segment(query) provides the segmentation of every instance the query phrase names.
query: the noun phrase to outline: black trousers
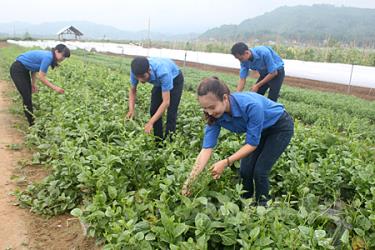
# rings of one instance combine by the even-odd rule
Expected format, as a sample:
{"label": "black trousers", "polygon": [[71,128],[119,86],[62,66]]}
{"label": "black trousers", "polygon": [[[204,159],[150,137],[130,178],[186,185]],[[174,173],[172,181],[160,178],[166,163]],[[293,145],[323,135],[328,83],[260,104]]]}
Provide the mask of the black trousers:
{"label": "black trousers", "polygon": [[[174,78],[173,83],[173,88],[170,92],[170,104],[167,111],[167,119],[166,126],[165,135],[163,135],[163,124],[162,117],[154,123],[153,127],[154,131],[154,135],[162,139],[166,138],[171,132],[175,132],[176,126],[178,108],[181,98],[183,89],[184,79],[182,71],[178,76]],[[150,112],[151,118],[155,114],[162,102],[162,92],[161,87],[153,87],[151,94],[151,99]]]}
{"label": "black trousers", "polygon": [[261,134],[261,138],[256,150],[246,157],[241,159],[240,166],[240,174],[242,178],[244,188],[247,192],[243,194],[244,199],[253,197],[254,191],[254,185],[255,187],[255,195],[256,201],[260,201],[264,198],[266,202],[269,198],[269,174],[273,166],[288,146],[294,133],[294,123],[292,118],[286,111],[283,114],[275,124],[268,128],[263,130]]}
{"label": "black trousers", "polygon": [[[277,102],[282,84],[285,76],[285,73],[284,68],[280,68],[282,69],[278,69],[278,75],[272,79],[272,80],[260,87],[258,91],[256,92],[259,94],[264,95],[268,88],[269,90],[268,98],[272,100],[273,101]],[[257,83],[263,79],[264,79],[266,75],[259,77],[259,80],[258,78]]]}
{"label": "black trousers", "polygon": [[10,70],[10,74],[13,81],[14,82],[17,89],[21,95],[23,100],[24,112],[30,126],[34,124],[33,108],[32,101],[32,91],[31,82],[30,71],[26,69],[24,65],[21,63],[17,61],[16,61],[11,65]]}

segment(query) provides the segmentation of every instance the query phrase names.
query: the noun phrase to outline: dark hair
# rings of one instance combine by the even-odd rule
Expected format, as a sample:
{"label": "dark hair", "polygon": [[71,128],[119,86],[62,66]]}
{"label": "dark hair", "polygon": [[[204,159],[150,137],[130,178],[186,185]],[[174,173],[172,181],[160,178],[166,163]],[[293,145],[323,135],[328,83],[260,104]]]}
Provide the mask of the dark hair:
{"label": "dark hair", "polygon": [[69,58],[70,56],[70,49],[65,45],[63,44],[59,44],[55,47],[51,49],[53,56],[53,60],[51,66],[52,70],[53,69],[59,65],[56,58],[55,51],[59,51],[57,52],[62,53],[65,58]]}
{"label": "dark hair", "polygon": [[[215,76],[211,76],[213,77],[209,77],[202,80],[197,89],[197,95],[200,96],[204,96],[208,94],[209,93],[211,93],[217,97],[220,101],[224,101],[224,96],[225,94],[229,96],[230,94],[230,90],[227,85],[223,82],[217,77]],[[204,112],[205,118],[208,124],[210,125],[214,123],[217,119],[215,117],[211,116],[206,112]]]}
{"label": "dark hair", "polygon": [[235,43],[232,47],[231,50],[231,54],[235,56],[238,55],[242,55],[246,52],[245,51],[249,50],[248,46],[245,43],[241,42],[237,42],[239,43]]}
{"label": "dark hair", "polygon": [[149,62],[147,58],[142,56],[138,56],[133,59],[131,63],[131,70],[134,75],[138,76],[143,75],[147,72],[148,72],[149,68],[150,67]]}

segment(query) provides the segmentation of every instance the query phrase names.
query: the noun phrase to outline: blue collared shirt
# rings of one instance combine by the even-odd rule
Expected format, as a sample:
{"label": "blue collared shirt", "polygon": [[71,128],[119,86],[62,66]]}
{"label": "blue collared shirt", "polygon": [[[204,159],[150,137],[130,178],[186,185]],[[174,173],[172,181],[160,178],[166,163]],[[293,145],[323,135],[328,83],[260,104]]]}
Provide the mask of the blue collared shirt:
{"label": "blue collared shirt", "polygon": [[[180,74],[180,70],[176,64],[170,59],[164,58],[148,58],[150,66],[151,71],[150,72],[150,78],[148,82],[152,84],[157,87],[161,87],[162,92],[169,91],[173,89],[173,82],[174,78]],[[131,71],[130,75],[130,79],[132,86],[136,86],[138,83],[138,81],[133,73]]]}
{"label": "blue collared shirt", "polygon": [[284,62],[280,57],[271,47],[265,46],[258,46],[253,48],[249,49],[252,53],[253,59],[252,61],[248,60],[248,61],[241,62],[240,67],[240,78],[243,79],[247,77],[249,69],[258,71],[261,76],[263,77],[270,73],[274,72],[284,66]]}
{"label": "blue collared shirt", "polygon": [[246,133],[246,144],[257,146],[259,143],[262,131],[267,128],[275,124],[282,115],[285,109],[282,104],[274,102],[263,96],[253,92],[240,92],[238,93],[234,93],[230,95],[230,103],[231,115],[224,113],[213,125],[206,125],[204,133],[203,148],[213,148],[216,146],[218,137],[220,133],[221,127],[223,127],[232,132],[239,133]]}
{"label": "blue collared shirt", "polygon": [[32,72],[37,72],[41,71],[47,74],[48,68],[52,63],[53,61],[53,55],[51,51],[41,50],[32,50],[34,51],[29,51],[22,54],[17,57],[16,60],[20,62],[24,65],[26,69],[30,70]]}

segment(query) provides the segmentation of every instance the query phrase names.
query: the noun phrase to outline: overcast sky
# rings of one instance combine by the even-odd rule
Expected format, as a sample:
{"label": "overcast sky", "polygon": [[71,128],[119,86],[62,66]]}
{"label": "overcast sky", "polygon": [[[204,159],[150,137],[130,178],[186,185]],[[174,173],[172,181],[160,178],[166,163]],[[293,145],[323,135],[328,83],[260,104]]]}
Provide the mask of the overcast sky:
{"label": "overcast sky", "polygon": [[63,21],[89,21],[101,24],[110,25],[123,30],[134,31],[143,30],[147,29],[148,21],[150,17],[151,31],[174,34],[178,34],[192,32],[203,32],[210,28],[217,27],[224,24],[238,24],[245,19],[257,16],[281,6],[310,5],[319,3],[332,4],[338,6],[348,6],[375,9],[375,0],[262,0],[255,1],[251,0],[104,0],[89,0],[85,1],[75,0],[65,0],[61,1],[53,0],[0,0],[0,23],[4,22],[21,21],[36,24],[44,22]]}

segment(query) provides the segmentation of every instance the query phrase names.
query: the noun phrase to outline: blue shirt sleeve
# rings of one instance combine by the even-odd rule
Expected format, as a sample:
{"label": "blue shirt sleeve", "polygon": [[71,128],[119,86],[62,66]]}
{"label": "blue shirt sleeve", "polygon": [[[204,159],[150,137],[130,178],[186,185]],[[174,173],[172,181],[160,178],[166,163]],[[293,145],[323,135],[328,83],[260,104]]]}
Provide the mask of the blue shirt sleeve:
{"label": "blue shirt sleeve", "polygon": [[138,84],[138,80],[137,80],[132,72],[130,72],[130,81],[132,86],[134,87]]}
{"label": "blue shirt sleeve", "polygon": [[262,130],[263,130],[264,114],[262,107],[259,104],[247,109],[246,112],[248,118],[246,132],[246,143],[253,146],[257,146],[259,144]]}
{"label": "blue shirt sleeve", "polygon": [[206,149],[207,148],[213,148],[216,146],[218,137],[220,133],[221,128],[222,127],[216,124],[212,124],[214,125],[206,125],[204,133],[204,138],[202,147]]}
{"label": "blue shirt sleeve", "polygon": [[50,57],[44,57],[41,63],[39,71],[40,70],[42,72],[47,73],[48,69],[48,67],[51,65],[53,58],[52,61]]}
{"label": "blue shirt sleeve", "polygon": [[266,50],[263,55],[263,59],[266,65],[268,73],[271,73],[276,71],[277,70],[277,66],[270,51],[268,50]]}
{"label": "blue shirt sleeve", "polygon": [[240,78],[243,79],[247,78],[249,70],[249,67],[246,62],[241,62],[240,67]]}

